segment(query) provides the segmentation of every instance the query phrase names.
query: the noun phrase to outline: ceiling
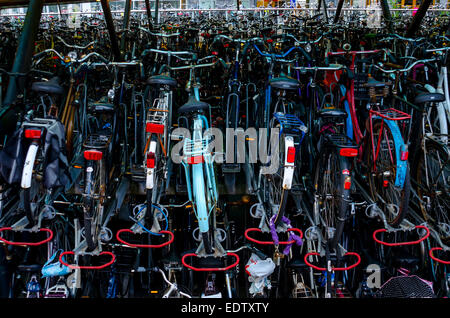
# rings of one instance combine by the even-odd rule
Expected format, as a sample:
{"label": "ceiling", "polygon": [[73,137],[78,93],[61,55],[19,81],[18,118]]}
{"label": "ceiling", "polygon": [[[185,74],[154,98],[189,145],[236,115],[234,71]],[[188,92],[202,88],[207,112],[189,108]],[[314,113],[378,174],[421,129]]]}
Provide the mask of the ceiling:
{"label": "ceiling", "polygon": [[[29,1],[30,0],[0,0],[0,6],[1,8],[12,7],[23,7],[28,5]],[[94,2],[97,0],[44,0],[45,5],[46,4],[54,4],[61,3],[59,4],[69,3],[90,2]]]}

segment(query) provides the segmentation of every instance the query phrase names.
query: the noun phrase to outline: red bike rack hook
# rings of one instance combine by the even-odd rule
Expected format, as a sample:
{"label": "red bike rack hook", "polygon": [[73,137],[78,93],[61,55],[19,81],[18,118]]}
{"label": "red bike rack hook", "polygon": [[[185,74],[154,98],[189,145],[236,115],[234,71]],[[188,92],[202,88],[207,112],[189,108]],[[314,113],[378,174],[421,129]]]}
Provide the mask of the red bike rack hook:
{"label": "red bike rack hook", "polygon": [[63,256],[68,255],[74,255],[76,254],[72,251],[68,251],[61,253],[59,257],[59,262],[68,267],[72,269],[102,269],[111,265],[114,263],[116,257],[115,256],[112,252],[106,251],[101,252],[98,256],[106,255],[110,255],[111,257],[111,261],[105,264],[97,266],[82,266],[74,265],[66,263],[63,259]]}
{"label": "red bike rack hook", "polygon": [[240,260],[239,256],[235,253],[229,252],[227,252],[227,256],[232,256],[236,258],[236,259],[235,263],[223,268],[197,268],[190,265],[186,263],[185,259],[188,257],[198,257],[198,255],[194,253],[190,253],[186,254],[182,257],[182,264],[186,267],[192,270],[197,271],[225,271],[229,270],[234,267],[237,266]]}
{"label": "red bike rack hook", "polygon": [[[262,233],[261,229],[257,228],[250,228],[246,230],[244,234],[246,238],[247,239],[252,242],[262,245],[273,245],[276,244],[272,241],[260,241],[250,237],[248,234],[250,232],[258,232]],[[300,229],[296,228],[290,228],[286,231],[289,232],[293,231],[299,233],[300,238],[303,238],[303,233]],[[278,245],[282,245],[295,244],[295,240],[290,240],[292,241],[280,241]]]}
{"label": "red bike rack hook", "polygon": [[[358,261],[354,264],[347,267],[337,267],[331,269],[334,271],[344,271],[349,270],[359,265],[361,261],[361,259],[360,255],[354,252],[348,252],[343,256],[351,255],[356,257]],[[321,268],[312,264],[308,262],[308,257],[311,256],[320,256],[320,254],[316,252],[310,252],[305,255],[304,260],[307,265],[312,268],[321,271],[327,271],[327,268]]]}
{"label": "red bike rack hook", "polygon": [[170,244],[174,241],[174,235],[172,232],[168,231],[160,231],[159,233],[163,234],[167,234],[170,236],[170,240],[164,243],[158,245],[142,244],[135,244],[127,242],[122,239],[121,239],[119,235],[124,232],[130,233],[134,233],[132,230],[128,229],[120,229],[116,234],[116,239],[120,242],[128,246],[132,247],[151,248],[161,248]]}
{"label": "red bike rack hook", "polygon": [[392,247],[397,246],[414,245],[419,243],[423,241],[429,237],[430,233],[429,229],[427,227],[420,225],[419,225],[414,228],[420,228],[425,229],[427,233],[421,238],[419,240],[406,242],[392,243],[385,242],[380,240],[376,237],[377,234],[381,232],[387,232],[387,230],[385,229],[381,229],[374,231],[373,235],[373,239],[378,243],[386,246],[390,246]]}
{"label": "red bike rack hook", "polygon": [[441,247],[434,247],[429,250],[429,256],[435,261],[439,263],[445,264],[448,265],[450,264],[450,261],[445,261],[438,258],[433,255],[433,251],[438,250],[443,250],[443,248]]}
{"label": "red bike rack hook", "polygon": [[[39,232],[46,232],[51,234],[48,237],[42,241],[36,242],[12,242],[0,237],[0,241],[2,241],[6,244],[11,245],[15,245],[15,246],[19,245],[24,246],[38,246],[46,243],[53,239],[53,235],[54,235],[52,230],[47,228],[41,228],[40,227]],[[4,228],[0,228],[0,232],[7,231],[13,231],[12,227],[2,227]]]}

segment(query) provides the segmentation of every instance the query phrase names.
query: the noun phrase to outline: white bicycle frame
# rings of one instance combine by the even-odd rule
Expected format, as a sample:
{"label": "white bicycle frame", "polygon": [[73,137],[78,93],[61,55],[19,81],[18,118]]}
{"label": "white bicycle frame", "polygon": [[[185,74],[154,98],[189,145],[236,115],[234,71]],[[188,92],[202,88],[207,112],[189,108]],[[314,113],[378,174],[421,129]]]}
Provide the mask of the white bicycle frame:
{"label": "white bicycle frame", "polygon": [[439,75],[438,83],[437,88],[435,88],[429,84],[425,84],[425,88],[428,92],[433,93],[439,93],[445,95],[445,102],[438,103],[437,108],[440,131],[441,136],[440,137],[441,142],[446,145],[448,141],[448,124],[447,120],[450,119],[450,97],[448,87],[448,80],[447,76],[448,74],[446,66],[442,66]]}

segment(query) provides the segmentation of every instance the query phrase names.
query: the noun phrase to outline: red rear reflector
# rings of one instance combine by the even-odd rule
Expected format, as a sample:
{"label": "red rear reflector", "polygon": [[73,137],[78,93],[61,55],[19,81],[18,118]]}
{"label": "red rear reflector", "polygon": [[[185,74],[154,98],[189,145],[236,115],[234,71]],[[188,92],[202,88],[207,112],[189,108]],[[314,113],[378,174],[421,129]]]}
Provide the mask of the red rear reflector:
{"label": "red rear reflector", "polygon": [[273,43],[273,39],[267,39],[267,43]]}
{"label": "red rear reflector", "polygon": [[212,54],[213,55],[217,56],[218,54],[218,52],[217,51],[213,51]]}
{"label": "red rear reflector", "polygon": [[399,158],[403,161],[404,161],[408,160],[409,152],[407,151],[401,151],[401,158]]}
{"label": "red rear reflector", "polygon": [[100,151],[92,150],[86,150],[88,151],[84,151],[84,158],[87,160],[93,160],[97,161],[102,159],[102,156],[104,154]]}
{"label": "red rear reflector", "polygon": [[349,190],[351,187],[351,177],[346,177],[344,183],[344,188],[345,190]]}
{"label": "red rear reflector", "polygon": [[151,168],[151,169],[155,167],[155,154],[150,152],[147,155],[147,168]]}
{"label": "red rear reflector", "polygon": [[383,187],[388,187],[389,183],[389,181],[388,180],[384,180],[383,183]]}
{"label": "red rear reflector", "polygon": [[353,148],[341,148],[339,152],[340,156],[349,157],[356,157],[358,154],[358,150]]}
{"label": "red rear reflector", "polygon": [[37,129],[26,129],[25,132],[25,138],[30,139],[39,139],[41,136],[41,130]]}
{"label": "red rear reflector", "polygon": [[187,161],[189,165],[190,164],[195,164],[204,163],[204,159],[203,156],[191,156],[193,157],[188,157]]}
{"label": "red rear reflector", "polygon": [[295,160],[295,147],[288,147],[287,156],[286,160],[287,160],[288,163],[293,163]]}
{"label": "red rear reflector", "polygon": [[222,46],[225,48],[229,47],[229,44],[227,43]]}
{"label": "red rear reflector", "polygon": [[164,125],[160,124],[148,123],[146,125],[146,132],[149,133],[163,134],[164,130]]}

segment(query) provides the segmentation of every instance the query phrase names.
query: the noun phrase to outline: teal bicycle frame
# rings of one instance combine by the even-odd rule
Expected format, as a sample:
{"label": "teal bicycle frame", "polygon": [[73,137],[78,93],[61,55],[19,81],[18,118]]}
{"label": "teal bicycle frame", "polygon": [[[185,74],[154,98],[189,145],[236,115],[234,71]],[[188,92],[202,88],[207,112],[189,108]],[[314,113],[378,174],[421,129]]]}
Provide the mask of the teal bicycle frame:
{"label": "teal bicycle frame", "polygon": [[[192,139],[185,138],[183,150],[183,158],[182,162],[185,172],[189,199],[193,204],[194,212],[199,224],[199,229],[201,233],[206,233],[210,230],[209,218],[217,203],[218,199],[218,194],[214,172],[213,157],[208,148],[210,137],[204,135],[204,130],[209,130],[208,119],[203,115],[199,114],[195,114],[193,118],[193,132]],[[195,97],[199,100],[198,88],[194,88]],[[199,160],[189,161],[189,158],[202,158]],[[192,172],[190,171],[189,166],[192,166]]]}

